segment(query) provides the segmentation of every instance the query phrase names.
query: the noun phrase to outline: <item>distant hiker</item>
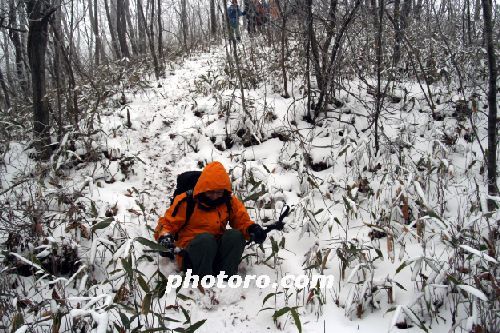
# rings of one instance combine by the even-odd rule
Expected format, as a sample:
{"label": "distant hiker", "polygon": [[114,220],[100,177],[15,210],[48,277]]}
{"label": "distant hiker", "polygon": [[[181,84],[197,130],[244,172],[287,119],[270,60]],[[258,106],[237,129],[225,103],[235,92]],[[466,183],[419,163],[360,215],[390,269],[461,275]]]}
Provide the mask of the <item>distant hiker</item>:
{"label": "distant hiker", "polygon": [[279,8],[276,2],[276,0],[270,0],[268,5],[269,7],[269,15],[270,19],[275,20],[279,19]]}
{"label": "distant hiker", "polygon": [[237,0],[232,0],[231,5],[227,8],[227,12],[229,24],[229,37],[233,42],[236,37],[236,41],[240,42],[241,38],[239,28],[239,16],[243,16],[247,13],[241,11],[239,8]]}
{"label": "distant hiker", "polygon": [[[159,220],[154,235],[159,244],[172,249],[176,247],[184,249],[184,256],[177,256],[177,261],[181,270],[192,269],[192,273],[200,276],[216,275],[222,270],[229,276],[236,275],[245,245],[245,239],[251,239],[258,243],[262,243],[266,239],[267,235],[263,228],[251,220],[242,202],[233,195],[229,176],[221,162],[212,162],[205,167],[199,176],[192,192],[187,192],[176,195],[173,203]],[[227,230],[226,226],[229,221],[231,229]]]}

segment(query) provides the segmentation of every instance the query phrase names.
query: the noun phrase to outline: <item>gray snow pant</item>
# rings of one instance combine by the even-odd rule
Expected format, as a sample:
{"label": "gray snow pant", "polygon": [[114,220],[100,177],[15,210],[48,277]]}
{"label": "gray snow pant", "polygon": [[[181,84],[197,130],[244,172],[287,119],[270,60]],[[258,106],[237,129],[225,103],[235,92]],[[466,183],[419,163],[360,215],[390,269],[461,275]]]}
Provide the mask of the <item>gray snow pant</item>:
{"label": "gray snow pant", "polygon": [[220,271],[224,271],[229,276],[236,275],[238,270],[238,266],[241,260],[242,254],[245,247],[245,240],[243,234],[239,231],[235,229],[228,229],[224,233],[219,240],[214,235],[207,233],[203,233],[196,236],[189,244],[186,249],[187,254],[184,258],[183,270],[192,269],[192,274],[202,277],[206,275],[217,275]]}

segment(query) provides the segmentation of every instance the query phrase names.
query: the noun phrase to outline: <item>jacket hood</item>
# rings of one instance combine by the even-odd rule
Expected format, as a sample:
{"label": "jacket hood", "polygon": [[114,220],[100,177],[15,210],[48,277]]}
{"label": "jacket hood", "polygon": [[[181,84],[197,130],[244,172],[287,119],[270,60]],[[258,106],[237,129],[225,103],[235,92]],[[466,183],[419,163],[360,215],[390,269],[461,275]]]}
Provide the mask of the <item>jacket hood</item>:
{"label": "jacket hood", "polygon": [[226,171],[223,165],[219,162],[212,162],[205,166],[198,180],[193,192],[193,196],[197,196],[201,193],[213,190],[227,190],[228,192],[232,192],[231,183],[229,176]]}

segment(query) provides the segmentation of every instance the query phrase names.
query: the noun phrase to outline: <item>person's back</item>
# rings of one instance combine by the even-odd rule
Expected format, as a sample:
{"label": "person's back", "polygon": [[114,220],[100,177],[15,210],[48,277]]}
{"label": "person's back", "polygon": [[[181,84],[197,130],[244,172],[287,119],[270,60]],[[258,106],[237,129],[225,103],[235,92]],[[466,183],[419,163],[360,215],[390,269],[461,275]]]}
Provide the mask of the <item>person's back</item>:
{"label": "person's back", "polygon": [[227,14],[229,19],[229,23],[233,26],[238,25],[239,21],[239,11],[240,13],[239,6],[236,4],[232,3],[228,8],[227,10]]}
{"label": "person's back", "polygon": [[237,0],[233,0],[230,5],[227,9],[227,13],[229,24],[229,34],[230,40],[234,40],[235,38],[239,42],[241,38],[240,36],[239,25],[239,16],[243,16],[247,13],[241,11],[238,5]]}

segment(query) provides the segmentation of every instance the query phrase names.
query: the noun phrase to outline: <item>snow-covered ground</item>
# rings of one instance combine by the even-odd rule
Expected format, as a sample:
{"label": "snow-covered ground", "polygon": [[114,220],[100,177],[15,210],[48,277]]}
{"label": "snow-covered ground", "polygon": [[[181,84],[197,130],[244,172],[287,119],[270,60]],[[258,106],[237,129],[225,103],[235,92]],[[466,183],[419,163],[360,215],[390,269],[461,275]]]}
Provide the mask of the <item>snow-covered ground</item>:
{"label": "snow-covered ground", "polygon": [[[297,87],[292,88],[295,98],[285,99],[273,90],[272,77],[260,82],[257,89],[244,90],[251,119],[242,112],[237,81],[224,75],[225,51],[219,46],[210,53],[196,54],[178,63],[168,64],[165,78],[159,84],[140,91],[125,90],[125,105],[118,104],[119,95],[103,109],[100,118],[102,133],[96,136],[97,145],[107,155],[97,162],[70,169],[52,170],[46,184],[48,193],[78,188],[85,194],[80,200],[85,208],[74,215],[81,227],[68,228],[68,223],[53,223],[50,230],[53,243],[67,243],[77,247],[84,266],[73,277],[65,276],[57,284],[42,278],[21,278],[28,287],[16,299],[51,299],[50,314],[63,313],[62,324],[68,326],[96,322],[95,332],[118,331],[119,327],[148,329],[185,327],[206,320],[196,332],[298,332],[291,310],[274,320],[275,310],[296,307],[302,332],[374,332],[399,331],[395,324],[405,321],[413,327],[403,331],[416,333],[420,322],[431,332],[452,331],[451,311],[458,299],[444,295],[451,287],[446,277],[451,250],[446,242],[456,236],[456,226],[468,227],[474,218],[483,219],[485,194],[475,204],[468,200],[475,197],[475,183],[484,184],[480,169],[478,144],[466,142],[455,118],[448,117],[442,122],[433,122],[429,113],[421,112],[425,107],[417,87],[409,84],[410,92],[399,104],[388,103],[381,121],[383,125],[382,149],[378,157],[374,157],[372,135],[366,108],[372,101],[361,82],[351,82],[351,94],[364,96],[363,104],[345,92],[336,97],[345,105],[332,111],[314,127],[302,120],[305,100]],[[259,224],[270,223],[277,218],[284,203],[293,207],[284,232],[273,231],[264,245],[265,253],[256,246],[247,247],[240,269],[242,275],[268,275],[277,281],[287,274],[322,274],[335,276],[335,286],[327,290],[238,289],[212,290],[203,295],[199,290],[185,288],[163,295],[160,291],[164,278],[176,273],[174,263],[151,252],[143,238],[151,240],[157,219],[168,207],[177,175],[183,171],[200,169],[210,161],[222,161],[231,176],[235,193],[247,204],[251,217]],[[6,183],[16,182],[13,176],[28,159],[20,147],[13,145],[8,155]],[[487,260],[484,249],[470,248],[463,267]],[[484,295],[477,289],[457,277],[462,289],[479,302]],[[249,130],[260,144],[243,147],[244,135],[235,135],[241,129]],[[52,202],[54,214],[65,214],[71,205]],[[458,319],[466,321],[469,309],[458,306]],[[373,225],[390,237],[370,237]],[[441,140],[447,134],[454,135],[457,141],[448,146]],[[235,141],[227,150],[225,139],[229,133]],[[66,302],[57,302],[52,290],[56,290]],[[61,178],[59,188],[49,181],[57,176]],[[498,258],[490,258],[490,264],[498,265]],[[127,112],[130,116],[131,128],[127,127]],[[462,324],[470,329],[472,322]],[[218,304],[211,304],[210,295]]]}

